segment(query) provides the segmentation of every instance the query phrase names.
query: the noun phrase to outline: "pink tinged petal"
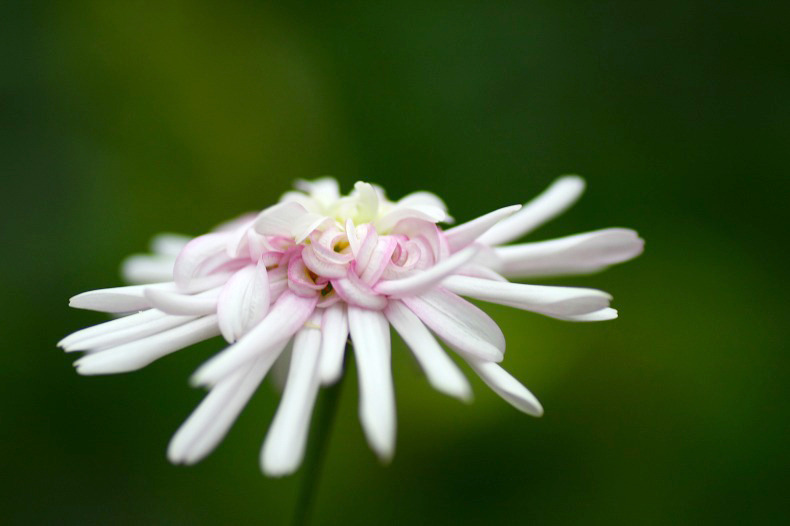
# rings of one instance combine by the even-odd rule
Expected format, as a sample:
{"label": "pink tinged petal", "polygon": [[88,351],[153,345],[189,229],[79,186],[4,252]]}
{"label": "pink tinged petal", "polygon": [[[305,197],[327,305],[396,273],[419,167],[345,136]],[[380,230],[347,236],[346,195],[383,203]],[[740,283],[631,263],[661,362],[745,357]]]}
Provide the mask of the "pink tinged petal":
{"label": "pink tinged petal", "polygon": [[381,310],[385,308],[388,300],[383,296],[378,294],[358,277],[352,265],[349,269],[346,277],[331,280],[334,291],[348,304],[373,310]]}
{"label": "pink tinged petal", "polygon": [[514,240],[530,232],[563,212],[573,204],[581,195],[584,190],[585,184],[583,178],[576,176],[563,176],[552,183],[550,187],[523,207],[518,213],[500,222],[480,237],[477,241],[490,245],[500,245]]}
{"label": "pink tinged petal", "polygon": [[352,243],[351,245],[356,267],[360,272],[365,269],[372,255],[378,244],[378,235],[374,227],[370,224],[366,224],[356,228],[356,233],[360,233],[356,246]]}
{"label": "pink tinged petal", "polygon": [[315,283],[309,273],[301,257],[298,257],[291,260],[288,265],[288,286],[291,291],[301,296],[308,297],[314,297],[319,294],[319,290],[323,289],[325,285]]}
{"label": "pink tinged petal", "polygon": [[170,461],[176,464],[194,464],[209,454],[222,440],[269,370],[279,353],[274,352],[262,356],[252,362],[250,367],[238,370],[216,385],[174,435],[169,445],[167,454]]}
{"label": "pink tinged petal", "polygon": [[269,310],[270,296],[269,282],[266,267],[260,260],[256,266],[250,265],[236,272],[228,281],[220,293],[217,307],[218,323],[223,336],[229,343],[235,342],[253,326],[263,319]]}
{"label": "pink tinged petal", "polygon": [[[297,469],[303,458],[308,431],[310,418],[320,384],[318,370],[321,333],[318,329],[304,327],[295,337],[288,376],[282,398],[263,445],[260,459],[263,472],[269,476],[284,476],[292,473]],[[320,318],[314,315],[314,323],[320,322]]]}
{"label": "pink tinged petal", "polygon": [[254,230],[260,234],[270,236],[276,236],[291,237],[293,225],[302,217],[309,212],[301,204],[294,202],[285,202],[270,207],[262,211],[254,221]]}
{"label": "pink tinged petal", "polygon": [[349,306],[348,311],[349,326],[358,369],[360,397],[359,408],[361,423],[369,444],[382,461],[389,461],[394,453],[396,428],[394,392],[391,370],[391,354],[389,328],[386,318],[379,312]]}
{"label": "pink tinged petal", "polygon": [[419,240],[421,237],[430,247],[435,261],[446,258],[450,253],[448,245],[442,233],[434,223],[422,220],[412,218],[408,218],[399,222],[392,231],[392,235],[403,235],[412,240]]}
{"label": "pink tinged petal", "polygon": [[179,254],[174,265],[174,280],[180,288],[187,288],[191,280],[197,277],[201,272],[205,273],[212,266],[217,266],[221,263],[220,259],[227,259],[225,252],[229,235],[225,233],[213,233],[201,236],[190,241]]}
{"label": "pink tinged petal", "polygon": [[387,267],[391,262],[392,255],[398,244],[397,240],[391,236],[380,236],[376,245],[360,277],[362,281],[370,285],[374,284],[381,276]]}
{"label": "pink tinged petal", "polygon": [[137,370],[166,355],[199,342],[213,337],[219,334],[216,315],[212,315],[197,319],[172,329],[135,341],[85,356],[75,362],[79,374],[87,375],[112,374]]}
{"label": "pink tinged petal", "polygon": [[503,333],[493,320],[480,309],[445,289],[437,289],[419,296],[407,297],[401,299],[422,321],[455,350],[480,359],[492,361],[501,361],[505,351],[505,339]]}
{"label": "pink tinged petal", "polygon": [[513,205],[494,211],[470,221],[457,226],[444,232],[447,241],[451,252],[455,252],[467,246],[472,243],[502,220],[510,216],[522,208],[522,205]]}
{"label": "pink tinged petal", "polygon": [[343,277],[347,274],[348,263],[337,263],[327,259],[320,252],[317,245],[311,245],[305,247],[302,253],[302,259],[306,267],[311,271],[320,276],[328,278],[338,278]]}
{"label": "pink tinged petal", "polygon": [[415,314],[399,301],[390,301],[387,308],[384,312],[390,323],[413,352],[433,387],[438,390],[454,397],[469,401],[472,395],[470,385],[458,367],[447,355],[430,332]]}
{"label": "pink tinged petal", "polygon": [[147,255],[134,255],[125,259],[122,264],[121,270],[121,274],[125,282],[133,284],[144,284],[171,281],[173,280],[173,269],[175,261],[175,256]]}
{"label": "pink tinged petal", "polygon": [[210,386],[216,384],[237,369],[256,357],[271,353],[279,349],[280,344],[288,339],[301,328],[313,311],[318,298],[307,298],[299,296],[289,291],[285,291],[278,299],[264,319],[246,334],[236,343],[214,357],[200,367],[193,377],[192,383],[196,385]]}
{"label": "pink tinged petal", "polygon": [[218,296],[221,289],[217,288],[195,295],[182,294],[170,291],[150,287],[145,289],[144,294],[152,307],[171,315],[180,316],[202,316],[215,313],[217,310]]}
{"label": "pink tinged petal", "polygon": [[447,217],[446,211],[441,208],[434,206],[422,204],[414,204],[407,206],[399,205],[375,221],[375,226],[378,231],[382,232],[386,232],[392,229],[396,224],[405,219],[417,219],[434,223],[443,222]]}
{"label": "pink tinged petal", "polygon": [[231,232],[227,239],[226,246],[226,253],[229,257],[234,258],[243,257],[249,254],[249,239],[248,234],[252,229],[254,220],[250,220],[243,223]]}
{"label": "pink tinged petal", "polygon": [[547,241],[515,245],[495,248],[495,253],[499,260],[494,268],[499,270],[508,277],[530,277],[593,273],[604,269],[611,265],[630,260],[643,252],[644,242],[635,231],[623,228],[610,228]]}
{"label": "pink tinged petal", "polygon": [[470,359],[466,359],[471,367],[489,387],[505,400],[517,409],[529,415],[538,417],[543,415],[543,409],[540,403],[534,395],[523,385],[500,366],[495,363]]}
{"label": "pink tinged petal", "polygon": [[443,281],[443,286],[457,294],[535,312],[556,318],[565,319],[569,316],[577,316],[592,313],[609,307],[611,295],[600,290],[584,288],[532,285],[488,280],[463,276],[453,276]]}
{"label": "pink tinged petal", "polygon": [[321,341],[320,376],[323,385],[328,385],[335,383],[342,375],[344,355],[349,332],[347,315],[345,306],[340,303],[336,303],[325,309],[321,321],[321,329],[322,337]]}
{"label": "pink tinged petal", "polygon": [[473,245],[462,250],[426,270],[417,271],[412,275],[402,279],[379,282],[374,288],[376,292],[394,297],[401,297],[421,294],[436,287],[441,282],[471,260],[480,248]]}

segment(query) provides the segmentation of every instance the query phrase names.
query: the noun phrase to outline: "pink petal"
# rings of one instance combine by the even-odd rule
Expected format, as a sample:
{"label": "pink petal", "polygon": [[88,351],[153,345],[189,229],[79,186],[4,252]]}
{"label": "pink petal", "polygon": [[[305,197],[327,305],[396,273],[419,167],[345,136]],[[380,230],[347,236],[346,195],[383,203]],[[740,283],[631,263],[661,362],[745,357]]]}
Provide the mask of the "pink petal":
{"label": "pink petal", "polygon": [[452,293],[440,288],[418,296],[405,297],[401,300],[429,327],[449,345],[458,351],[485,360],[501,361],[504,355],[505,347],[504,335],[494,321],[480,309]]}
{"label": "pink petal", "polygon": [[269,310],[270,296],[269,282],[266,268],[261,260],[257,265],[250,265],[238,271],[231,277],[223,288],[218,301],[217,311],[219,326],[225,340],[232,344],[253,326],[263,319]]}
{"label": "pink petal", "polygon": [[289,339],[296,331],[300,329],[313,311],[318,298],[307,298],[299,296],[289,291],[285,291],[271,308],[267,316],[236,343],[211,359],[197,370],[193,378],[193,383],[197,385],[214,385],[241,366],[259,356],[275,351],[280,343]]}
{"label": "pink petal", "polygon": [[376,292],[394,297],[401,297],[420,294],[436,287],[439,283],[473,258],[480,248],[474,245],[462,250],[426,270],[415,271],[413,275],[399,280],[381,281],[373,287]]}
{"label": "pink petal", "polygon": [[346,277],[331,280],[333,289],[347,304],[374,310],[380,310],[386,307],[387,301],[385,297],[378,294],[358,277],[352,265],[349,269]]}

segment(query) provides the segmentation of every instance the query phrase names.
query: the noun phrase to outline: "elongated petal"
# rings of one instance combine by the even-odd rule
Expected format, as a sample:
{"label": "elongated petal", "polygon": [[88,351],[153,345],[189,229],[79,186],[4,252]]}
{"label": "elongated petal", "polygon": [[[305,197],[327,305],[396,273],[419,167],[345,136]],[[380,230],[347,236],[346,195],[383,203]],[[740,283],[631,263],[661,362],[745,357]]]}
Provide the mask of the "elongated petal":
{"label": "elongated petal", "polygon": [[348,311],[349,326],[358,368],[360,397],[359,408],[361,423],[369,444],[382,461],[389,461],[394,453],[396,428],[394,392],[391,370],[391,354],[389,328],[386,318],[379,312],[349,306]]}
{"label": "elongated petal", "polygon": [[443,282],[443,286],[457,294],[537,312],[548,316],[562,318],[587,314],[609,307],[611,296],[603,291],[585,288],[530,285],[496,281],[464,276],[452,276]]}
{"label": "elongated petal", "polygon": [[467,246],[472,243],[502,220],[512,215],[523,207],[520,205],[513,205],[496,210],[468,222],[464,223],[446,231],[445,235],[451,251],[455,252]]}
{"label": "elongated petal", "polygon": [[337,381],[342,373],[344,354],[349,332],[346,308],[342,303],[336,303],[324,310],[321,322],[321,329],[322,335],[321,344],[320,377],[323,384],[328,385]]}
{"label": "elongated petal", "polygon": [[69,300],[69,307],[112,313],[120,313],[144,310],[151,307],[150,301],[145,297],[145,289],[150,288],[158,288],[171,291],[176,291],[175,285],[170,283],[150,285],[137,285],[93,290],[76,295]]}
{"label": "elongated petal", "polygon": [[526,234],[565,211],[569,207],[579,198],[583,191],[585,186],[583,179],[577,176],[565,176],[556,180],[548,189],[528,203],[516,214],[500,222],[480,237],[477,241],[490,245],[498,245],[512,241]]}
{"label": "elongated petal", "polygon": [[112,374],[137,370],[166,355],[219,334],[216,315],[211,315],[190,322],[164,332],[89,355],[83,357],[75,362],[78,373],[86,375]]}
{"label": "elongated petal", "polygon": [[430,332],[415,314],[398,300],[390,301],[385,312],[386,317],[404,341],[411,349],[431,384],[434,388],[451,396],[466,400],[471,400],[471,389],[467,380],[461,371],[447,355]]}
{"label": "elongated petal", "polygon": [[304,298],[286,290],[278,299],[264,319],[246,334],[236,343],[211,359],[199,368],[193,377],[193,384],[208,386],[214,385],[220,381],[237,368],[258,356],[276,351],[283,341],[290,339],[293,334],[302,327],[314,310],[318,298]]}
{"label": "elongated petal", "polygon": [[148,310],[141,312],[132,314],[115,319],[96,325],[84,328],[68,335],[58,342],[57,346],[65,349],[74,344],[82,340],[92,338],[117,331],[144,324],[150,321],[168,316],[158,310]]}
{"label": "elongated petal", "polygon": [[262,356],[253,361],[250,367],[238,370],[216,385],[174,435],[169,445],[167,454],[170,461],[177,464],[194,464],[210,453],[224,437],[271,367],[280,352],[274,352]]}
{"label": "elongated petal", "polygon": [[[198,316],[177,316],[169,315],[154,309],[129,316],[128,318],[135,317],[146,318],[146,321],[125,327],[106,332],[89,337],[79,339],[63,347],[66,352],[83,351],[98,351],[133,342],[180,326],[195,320]],[[106,322],[109,324],[114,322]]]}
{"label": "elongated petal", "polygon": [[150,287],[145,289],[144,294],[152,307],[172,315],[179,316],[201,316],[215,313],[217,309],[217,298],[219,294],[219,289],[213,289],[207,293],[195,295],[180,294],[170,291]]}
{"label": "elongated petal", "polygon": [[441,338],[456,350],[484,360],[501,361],[505,350],[505,337],[494,321],[480,309],[445,289],[437,289],[419,296],[407,297],[401,299],[417,316]]}
{"label": "elongated petal", "polygon": [[318,370],[321,335],[319,330],[307,327],[300,330],[295,337],[288,376],[281,401],[265,440],[261,453],[261,466],[264,473],[270,476],[282,476],[294,472],[300,464],[304,454],[310,418],[320,383]]}
{"label": "elongated petal", "polygon": [[178,255],[173,269],[174,280],[179,287],[183,289],[188,287],[191,280],[198,276],[201,271],[210,270],[205,268],[209,262],[215,263],[217,257],[228,259],[225,252],[229,234],[223,233],[213,233],[198,237],[189,242]]}
{"label": "elongated petal", "polygon": [[250,265],[236,272],[229,280],[220,294],[217,309],[219,326],[224,338],[230,343],[234,342],[265,316],[268,312],[270,300],[270,291],[266,268],[261,260],[256,266]]}
{"label": "elongated petal", "polygon": [[379,282],[374,288],[376,292],[394,297],[401,297],[420,294],[435,287],[443,280],[472,259],[480,248],[476,246],[470,246],[456,253],[428,269],[419,271],[406,278]]}
{"label": "elongated petal", "polygon": [[489,387],[505,400],[519,410],[530,415],[538,417],[543,415],[543,409],[540,403],[534,395],[523,385],[500,366],[495,363],[470,359],[466,360],[472,368]]}
{"label": "elongated petal", "polygon": [[593,273],[604,269],[611,265],[624,262],[637,256],[643,252],[644,242],[634,230],[620,228],[610,228],[547,241],[515,245],[495,248],[495,253],[499,260],[494,269],[509,277],[531,277],[554,276]]}
{"label": "elongated petal", "polygon": [[381,276],[386,268],[391,262],[392,255],[398,244],[396,239],[391,236],[379,236],[378,241],[364,269],[357,267],[357,271],[361,272],[360,277],[362,281],[370,285],[374,284]]}
{"label": "elongated petal", "polygon": [[560,318],[568,321],[585,322],[606,321],[616,319],[618,316],[618,310],[611,308],[606,308],[586,314],[574,315],[570,315]]}

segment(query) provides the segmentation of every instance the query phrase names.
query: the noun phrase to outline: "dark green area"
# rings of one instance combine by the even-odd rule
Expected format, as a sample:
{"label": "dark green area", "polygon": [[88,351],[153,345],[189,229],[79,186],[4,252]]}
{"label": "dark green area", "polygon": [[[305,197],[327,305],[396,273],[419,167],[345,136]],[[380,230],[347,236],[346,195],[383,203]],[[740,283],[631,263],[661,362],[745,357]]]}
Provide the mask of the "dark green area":
{"label": "dark green area", "polygon": [[474,379],[475,402],[467,407],[432,390],[401,346],[394,350],[399,429],[397,454],[391,466],[381,467],[365,443],[356,417],[356,378],[345,384],[314,513],[318,524],[779,524],[787,521],[788,433],[787,243],[790,135],[790,13],[782,2],[667,1],[308,3],[74,1],[5,3],[0,18],[0,220],[3,359],[0,368],[0,500],[3,524],[281,524],[291,516],[300,476],[269,480],[258,472],[258,452],[277,403],[276,392],[266,383],[216,452],[196,467],[172,467],[164,458],[168,440],[203,395],[186,383],[192,370],[224,345],[218,339],[170,356],[135,374],[95,378],[79,377],[54,342],[75,329],[104,320],[99,314],[67,309],[67,298],[83,290],[118,285],[118,263],[160,230],[198,234],[242,212],[268,206],[296,179],[335,174],[347,190],[358,178],[383,185],[394,198],[419,188],[439,193],[461,221],[499,207],[529,199],[562,173],[581,173],[589,188],[579,205],[532,236],[541,239],[609,226],[633,226],[648,242],[644,257],[600,275],[550,281],[599,287],[613,293],[622,318],[605,324],[570,324],[504,308],[489,308],[509,339],[505,366],[535,392],[547,410],[542,420],[519,414]]}

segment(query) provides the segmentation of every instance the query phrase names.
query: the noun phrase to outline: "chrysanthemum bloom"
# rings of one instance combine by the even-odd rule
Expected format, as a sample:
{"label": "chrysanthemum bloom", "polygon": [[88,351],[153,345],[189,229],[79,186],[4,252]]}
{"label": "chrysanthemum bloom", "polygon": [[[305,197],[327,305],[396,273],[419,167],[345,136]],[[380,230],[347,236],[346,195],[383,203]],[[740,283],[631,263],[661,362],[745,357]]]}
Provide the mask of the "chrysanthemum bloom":
{"label": "chrysanthemum bloom", "polygon": [[129,315],[73,333],[58,344],[66,350],[87,352],[75,364],[80,375],[96,375],[132,371],[192,344],[221,334],[230,345],[197,370],[192,383],[210,388],[209,394],[173,437],[167,454],[172,462],[190,464],[199,461],[217,445],[275,362],[291,357],[282,398],[262,448],[261,465],[266,475],[285,475],[297,469],[303,456],[311,412],[320,386],[334,383],[342,376],[345,346],[350,335],[359,375],[359,414],[366,438],[380,459],[389,460],[394,453],[396,422],[390,358],[390,324],[403,339],[436,389],[466,401],[472,395],[466,377],[437,341],[436,336],[460,356],[487,385],[517,409],[538,417],[543,411],[537,399],[498,364],[505,354],[505,338],[494,320],[461,296],[502,304],[568,321],[603,321],[617,317],[607,293],[593,289],[511,283],[506,279],[589,273],[640,255],[644,243],[632,229],[609,228],[548,241],[504,246],[567,209],[584,190],[583,179],[567,175],[528,204],[505,207],[445,231],[437,224],[451,222],[443,202],[432,193],[418,192],[392,203],[378,187],[359,181],[350,195],[341,197],[336,180],[327,178],[296,184],[299,191],[286,193],[278,204],[217,228],[214,232],[192,239],[161,235],[153,243],[154,256],[134,256],[124,264],[124,275],[138,285],[87,292],[70,299],[74,307]]}

